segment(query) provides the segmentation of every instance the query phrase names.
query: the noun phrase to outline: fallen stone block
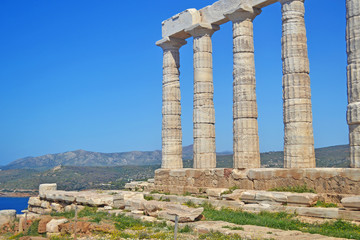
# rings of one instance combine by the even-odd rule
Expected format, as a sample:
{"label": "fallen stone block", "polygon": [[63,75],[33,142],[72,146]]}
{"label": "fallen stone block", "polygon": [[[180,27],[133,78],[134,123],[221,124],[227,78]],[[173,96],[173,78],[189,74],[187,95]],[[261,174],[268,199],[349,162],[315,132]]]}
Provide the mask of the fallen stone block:
{"label": "fallen stone block", "polygon": [[222,195],[222,197],[223,199],[232,201],[239,200],[242,194],[245,190],[243,190],[237,189],[232,192],[233,193]]}
{"label": "fallen stone block", "polygon": [[287,203],[290,204],[299,205],[310,206],[315,204],[319,198],[320,197],[316,194],[310,193],[289,193],[287,197]]}
{"label": "fallen stone block", "polygon": [[37,207],[41,207],[42,201],[41,202],[40,197],[30,197],[28,202],[28,206],[29,205]]}
{"label": "fallen stone block", "polygon": [[295,210],[296,213],[302,216],[314,217],[323,218],[334,219],[338,219],[339,217],[339,209],[335,208],[326,208],[308,207],[299,207],[295,208]]}
{"label": "fallen stone block", "polygon": [[65,223],[69,221],[66,219],[53,219],[47,223],[46,226],[46,232],[49,233],[59,233],[59,225]]}
{"label": "fallen stone block", "polygon": [[353,197],[346,197],[341,200],[342,205],[346,208],[357,210],[360,210],[360,196],[357,196]]}
{"label": "fallen stone block", "polygon": [[16,210],[0,210],[0,226],[7,223],[15,221],[16,217]]}
{"label": "fallen stone block", "polygon": [[52,183],[50,184],[40,184],[39,187],[39,196],[42,198],[47,192],[52,191],[56,191],[57,189],[57,185],[56,183]]}
{"label": "fallen stone block", "polygon": [[209,188],[206,190],[206,194],[211,197],[219,198],[221,195],[223,193],[227,191],[229,191],[229,189],[225,188]]}

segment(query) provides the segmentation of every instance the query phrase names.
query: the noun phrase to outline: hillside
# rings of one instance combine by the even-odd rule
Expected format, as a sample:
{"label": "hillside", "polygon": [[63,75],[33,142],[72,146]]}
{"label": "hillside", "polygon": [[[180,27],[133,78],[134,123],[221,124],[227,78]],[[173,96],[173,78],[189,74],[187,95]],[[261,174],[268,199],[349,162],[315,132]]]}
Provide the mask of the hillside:
{"label": "hillside", "polygon": [[[50,154],[38,157],[28,157],[17,160],[1,168],[4,170],[17,169],[24,169],[47,170],[60,165],[63,166],[80,166],[84,167],[97,166],[105,167],[116,166],[126,166],[161,165],[161,151],[158,150],[154,151],[142,152],[138,151],[118,153],[105,153],[93,152],[81,150],[55,154]],[[349,145],[340,145],[329,147],[316,149],[317,167],[349,167]],[[282,150],[277,152],[273,152],[261,153],[261,161],[263,167],[283,167],[283,154]],[[217,153],[218,167],[232,167],[232,155],[227,152]],[[192,145],[183,147],[183,155],[185,167],[192,167]]]}
{"label": "hillside", "polygon": [[140,180],[152,178],[154,174],[154,171],[160,167],[159,165],[153,165],[151,166],[143,166],[139,167],[135,166],[109,167],[78,167],[72,166],[56,167],[53,169],[41,172],[30,169],[20,169],[0,171],[0,189],[12,190],[17,189],[38,189],[38,186],[43,183],[57,183],[59,188],[63,190],[73,190],[96,189],[122,189],[125,183],[131,180]]}
{"label": "hillside", "polygon": [[[93,152],[82,150],[75,150],[77,151],[64,152],[66,153],[49,154],[37,157],[28,157],[19,159],[12,162],[7,165],[0,168],[1,170],[18,169],[30,169],[45,170],[53,168],[60,165],[65,166],[112,166],[145,165],[157,165],[161,164],[161,150],[149,151],[138,151],[114,153],[107,153]],[[192,158],[192,145],[184,147],[183,152],[183,158]]]}

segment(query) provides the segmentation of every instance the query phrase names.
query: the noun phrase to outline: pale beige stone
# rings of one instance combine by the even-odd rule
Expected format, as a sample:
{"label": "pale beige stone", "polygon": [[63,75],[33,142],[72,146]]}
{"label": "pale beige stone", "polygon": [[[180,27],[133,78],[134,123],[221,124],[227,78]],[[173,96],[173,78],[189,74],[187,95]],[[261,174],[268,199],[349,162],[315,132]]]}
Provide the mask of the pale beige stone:
{"label": "pale beige stone", "polygon": [[46,232],[49,233],[59,233],[59,225],[65,223],[69,221],[66,219],[52,219],[51,221],[46,224]]}
{"label": "pale beige stone", "polygon": [[7,223],[15,221],[16,217],[16,210],[0,210],[0,226]]}
{"label": "pale beige stone", "polygon": [[227,12],[225,16],[233,22],[233,48],[234,66],[233,75],[234,81],[233,85],[234,89],[233,96],[233,150],[234,154],[233,156],[234,168],[260,168],[260,162],[259,139],[258,133],[256,93],[255,67],[254,60],[253,20],[262,10],[252,8],[250,4],[242,4],[238,9]]}
{"label": "pale beige stone", "polygon": [[215,133],[215,112],[213,100],[213,91],[212,58],[212,46],[211,37],[214,32],[220,28],[214,25],[198,23],[185,30],[193,37],[194,61],[194,104],[193,108],[194,138],[193,151],[194,149],[194,168],[216,168],[216,156]]}
{"label": "pale beige stone", "polygon": [[284,121],[284,164],[285,168],[312,168],[316,166],[315,160],[314,141],[313,134],[310,85],[309,70],[309,63],[307,51],[307,43],[304,16],[305,11],[304,4],[304,0],[280,0],[282,7],[283,32],[282,41],[283,77]]}
{"label": "pale beige stone", "polygon": [[348,63],[347,70],[348,96],[348,104],[347,119],[349,126],[350,157],[350,161],[351,167],[356,168],[360,168],[360,47],[359,49],[360,43],[360,0],[346,0],[346,5],[347,13],[346,17],[347,21],[346,34]]}
{"label": "pale beige stone", "polygon": [[[185,40],[177,38],[170,38],[168,37],[156,43],[163,49],[163,103],[162,112],[163,116],[162,123],[162,168],[174,169],[183,168],[182,157],[182,145],[181,110],[181,100],[179,74],[180,75],[179,69],[180,65],[179,54],[179,49],[186,44]],[[193,10],[183,13],[192,15],[195,12]]]}
{"label": "pale beige stone", "polygon": [[55,183],[51,183],[53,184],[40,184],[39,187],[39,196],[42,197],[49,191],[56,191],[57,189],[57,184]]}

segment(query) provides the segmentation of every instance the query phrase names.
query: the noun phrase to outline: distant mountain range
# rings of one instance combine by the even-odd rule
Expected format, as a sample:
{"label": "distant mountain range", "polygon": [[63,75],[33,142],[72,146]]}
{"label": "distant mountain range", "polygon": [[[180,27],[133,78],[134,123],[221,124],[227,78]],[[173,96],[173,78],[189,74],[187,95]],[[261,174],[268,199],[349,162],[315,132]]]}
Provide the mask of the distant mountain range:
{"label": "distant mountain range", "polygon": [[[28,169],[45,170],[53,168],[60,165],[65,166],[79,166],[83,167],[96,166],[108,167],[113,166],[130,166],[157,165],[161,164],[161,150],[143,152],[139,151],[115,153],[105,153],[93,152],[82,150],[76,150],[76,151],[54,154],[48,154],[43,156],[22,158],[14,161],[5,166],[1,167],[2,170],[17,169]],[[322,167],[347,167],[350,165],[349,154],[349,145],[340,145],[329,147],[316,149],[317,166]],[[269,152],[261,154],[262,167],[283,167],[283,152],[279,151],[277,152]],[[232,167],[232,152],[223,152],[217,154],[218,167]],[[193,154],[192,145],[183,147],[183,158],[185,167],[191,167]]]}

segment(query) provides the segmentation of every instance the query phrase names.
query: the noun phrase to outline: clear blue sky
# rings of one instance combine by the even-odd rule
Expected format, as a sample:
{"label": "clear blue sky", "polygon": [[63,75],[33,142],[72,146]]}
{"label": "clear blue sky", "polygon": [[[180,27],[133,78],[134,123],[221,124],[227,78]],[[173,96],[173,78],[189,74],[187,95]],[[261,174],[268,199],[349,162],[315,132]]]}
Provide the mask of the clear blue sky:
{"label": "clear blue sky", "polygon": [[[118,0],[0,0],[0,84],[0,165],[25,156],[34,156],[80,149],[104,152],[118,152],[136,150],[152,150],[161,149],[162,50],[154,45],[161,38],[161,22],[175,14],[189,8],[199,9],[215,2],[215,0],[183,0],[179,1],[159,0],[122,1]],[[347,91],[346,84],[345,0],[306,0],[306,21],[311,71],[315,146],[320,147],[348,143],[348,131],[346,120]],[[283,150],[281,34],[281,16],[280,3],[262,9],[263,13],[254,20],[257,90],[259,113],[259,128],[261,151]],[[214,72],[217,151],[232,150],[232,36],[231,23],[226,23],[213,37]],[[183,119],[183,145],[192,144],[192,93],[193,89],[192,48],[192,39],[188,39],[188,44],[181,49],[181,80]]]}

